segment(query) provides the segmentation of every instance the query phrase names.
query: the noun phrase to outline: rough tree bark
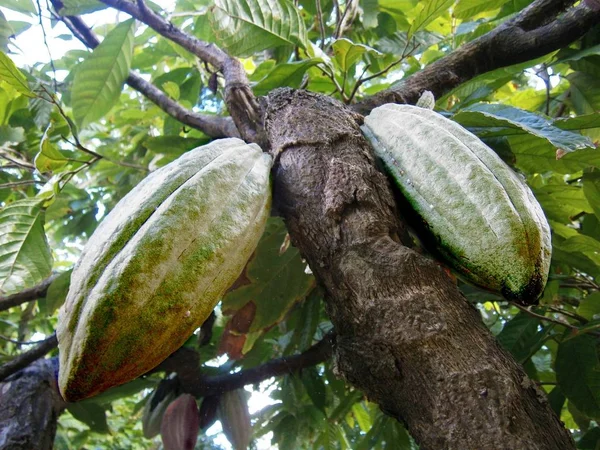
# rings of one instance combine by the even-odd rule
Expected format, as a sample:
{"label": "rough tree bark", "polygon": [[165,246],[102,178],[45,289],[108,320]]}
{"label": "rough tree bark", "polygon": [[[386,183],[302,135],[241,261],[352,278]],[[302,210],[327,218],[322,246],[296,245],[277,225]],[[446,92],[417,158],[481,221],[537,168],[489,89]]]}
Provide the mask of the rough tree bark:
{"label": "rough tree bark", "polygon": [[52,449],[57,425],[57,420],[66,405],[58,393],[55,372],[57,368],[57,360],[42,359],[35,362],[25,369],[17,373],[0,383],[0,448],[14,450],[47,450]]}
{"label": "rough tree bark", "polygon": [[337,333],[334,355],[337,371],[389,414],[404,422],[423,450],[566,450],[575,448],[570,436],[551,409],[545,397],[485,328],[477,311],[469,304],[452,281],[436,263],[402,245],[403,228],[386,179],[375,167],[372,153],[359,128],[361,117],[331,98],[292,89],[279,89],[268,96],[265,124],[273,155],[278,159],[274,169],[275,208],[283,215],[294,245],[298,247],[327,293],[327,311]]}

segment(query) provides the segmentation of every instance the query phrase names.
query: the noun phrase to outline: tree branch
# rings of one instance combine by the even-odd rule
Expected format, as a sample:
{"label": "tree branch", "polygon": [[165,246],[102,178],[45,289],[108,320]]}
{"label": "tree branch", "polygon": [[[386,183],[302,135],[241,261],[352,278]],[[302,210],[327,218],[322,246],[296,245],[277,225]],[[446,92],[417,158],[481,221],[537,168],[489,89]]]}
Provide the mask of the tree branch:
{"label": "tree branch", "polygon": [[178,44],[195,55],[203,61],[216,67],[223,75],[226,81],[225,94],[225,101],[229,111],[243,139],[250,142],[261,142],[261,128],[259,124],[259,105],[251,89],[244,69],[241,63],[214,44],[205,42],[185,33],[170,22],[164,19],[146,6],[143,0],[138,0],[134,3],[124,0],[100,0],[105,4],[128,14],[147,25],[164,37]]}
{"label": "tree branch", "polygon": [[53,274],[34,287],[22,291],[8,296],[0,297],[0,311],[3,311],[26,302],[38,299],[45,296],[50,285],[56,278],[59,274]]}
{"label": "tree branch", "polygon": [[535,59],[569,44],[582,36],[600,20],[600,12],[591,9],[583,4],[570,9],[561,16],[555,17],[574,1],[536,0],[517,16],[477,39],[466,44],[449,55],[436,61],[414,75],[404,80],[397,86],[380,92],[352,106],[353,110],[367,115],[373,108],[386,103],[415,103],[423,91],[430,90],[437,99],[461,84],[483,73],[499,68]]}
{"label": "tree branch", "polygon": [[[145,80],[131,70],[125,82],[131,87],[139,92],[159,107],[166,113],[180,122],[193,128],[197,129],[214,138],[229,137],[240,137],[232,118],[200,114],[185,108],[151,83]],[[77,16],[62,16],[56,15],[57,19],[61,20],[73,34],[77,38],[88,48],[93,49],[99,45],[99,40],[81,18]],[[53,6],[58,12],[63,4],[58,0],[51,0]]]}
{"label": "tree branch", "polygon": [[202,375],[199,365],[197,353],[191,349],[183,347],[174,353],[151,372],[161,371],[174,372],[178,374],[183,391],[198,397],[203,397],[237,389],[249,384],[255,384],[275,376],[287,374],[324,362],[331,357],[334,335],[331,331],[320,341],[302,353],[296,355],[283,357],[271,360],[259,366],[234,373],[207,377]]}
{"label": "tree branch", "polygon": [[57,347],[58,343],[56,334],[54,334],[34,348],[17,356],[13,359],[1,366],[0,367],[0,381],[2,381],[11,375],[47,354],[52,350]]}

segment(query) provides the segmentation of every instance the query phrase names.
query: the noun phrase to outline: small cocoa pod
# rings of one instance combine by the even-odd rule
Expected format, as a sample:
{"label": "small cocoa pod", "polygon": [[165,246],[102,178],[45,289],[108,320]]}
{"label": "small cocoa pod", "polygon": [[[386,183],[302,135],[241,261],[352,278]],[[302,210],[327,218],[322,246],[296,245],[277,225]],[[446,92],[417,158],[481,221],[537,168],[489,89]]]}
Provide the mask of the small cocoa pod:
{"label": "small cocoa pod", "polygon": [[250,444],[251,436],[251,425],[246,396],[244,388],[227,392],[221,396],[218,409],[218,416],[222,426],[223,432],[235,450],[246,450]]}
{"label": "small cocoa pod", "polygon": [[164,450],[194,450],[199,432],[199,414],[197,404],[195,398],[189,394],[182,394],[167,407],[163,417],[160,429]]}
{"label": "small cocoa pod", "polygon": [[474,135],[456,123],[431,110],[408,105],[386,104],[373,110],[365,119],[363,130],[393,181],[419,218],[413,224],[423,241],[436,251],[461,277],[479,286],[503,294],[506,298],[526,304],[534,303],[543,291],[547,280],[551,256],[550,228],[539,204],[526,184],[488,147]]}
{"label": "small cocoa pod", "polygon": [[193,150],[167,165],[153,172],[120,201],[91,236],[73,272],[68,296],[60,311],[57,332],[60,355],[59,387],[66,401],[76,401],[96,394],[110,387],[130,381],[153,368],[181,346],[209,315],[226,290],[237,279],[260,239],[270,211],[270,180],[271,157],[254,144],[247,144],[238,139],[222,139]]}

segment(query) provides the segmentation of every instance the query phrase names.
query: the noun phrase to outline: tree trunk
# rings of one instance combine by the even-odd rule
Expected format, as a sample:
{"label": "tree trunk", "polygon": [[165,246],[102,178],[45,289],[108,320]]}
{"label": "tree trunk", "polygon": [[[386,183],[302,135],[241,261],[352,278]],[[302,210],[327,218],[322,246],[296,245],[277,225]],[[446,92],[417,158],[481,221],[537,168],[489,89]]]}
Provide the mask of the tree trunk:
{"label": "tree trunk", "polygon": [[56,383],[55,368],[56,360],[46,359],[39,359],[26,368],[18,372],[0,384],[0,450],[47,450],[52,449],[56,430],[58,417],[64,408],[64,403],[59,395]]}
{"label": "tree trunk", "polygon": [[284,218],[294,245],[298,247],[327,293],[327,311],[336,329],[337,339],[334,352],[337,371],[390,415],[405,423],[422,450],[500,450],[566,450],[575,448],[571,438],[549,406],[546,397],[485,328],[478,313],[464,298],[455,284],[436,263],[401,244],[404,226],[400,220],[386,179],[375,167],[371,149],[359,130],[360,118],[334,99],[307,92],[280,89],[271,93],[266,102],[265,124],[273,155],[278,158],[274,170],[274,206]]}

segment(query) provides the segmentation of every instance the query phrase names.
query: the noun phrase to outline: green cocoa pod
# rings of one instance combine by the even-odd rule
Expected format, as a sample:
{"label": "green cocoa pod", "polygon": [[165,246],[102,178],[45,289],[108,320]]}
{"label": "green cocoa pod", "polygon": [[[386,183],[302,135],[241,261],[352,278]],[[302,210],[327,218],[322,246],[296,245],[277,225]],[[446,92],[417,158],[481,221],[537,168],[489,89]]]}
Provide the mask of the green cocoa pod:
{"label": "green cocoa pod", "polygon": [[252,431],[246,396],[244,389],[237,389],[237,390],[225,392],[220,398],[218,409],[218,416],[222,426],[223,432],[231,444],[234,450],[246,450],[250,444]]}
{"label": "green cocoa pod", "polygon": [[57,332],[60,354],[59,388],[66,401],[80,400],[133,379],[153,368],[178,348],[209,315],[226,290],[238,277],[257,244],[269,215],[271,196],[269,176],[272,159],[253,144],[249,145],[238,139],[222,139],[190,151],[175,161],[153,172],[120,201],[99,226],[88,242],[73,272],[68,296],[60,311]]}
{"label": "green cocoa pod", "polygon": [[503,294],[506,298],[526,304],[534,303],[543,291],[547,280],[551,255],[550,230],[542,209],[525,183],[488,147],[474,135],[456,123],[431,110],[408,105],[387,104],[373,110],[365,119],[363,130],[393,181],[419,218],[415,231],[424,233],[424,241],[432,243],[439,254],[463,278],[479,286]]}

